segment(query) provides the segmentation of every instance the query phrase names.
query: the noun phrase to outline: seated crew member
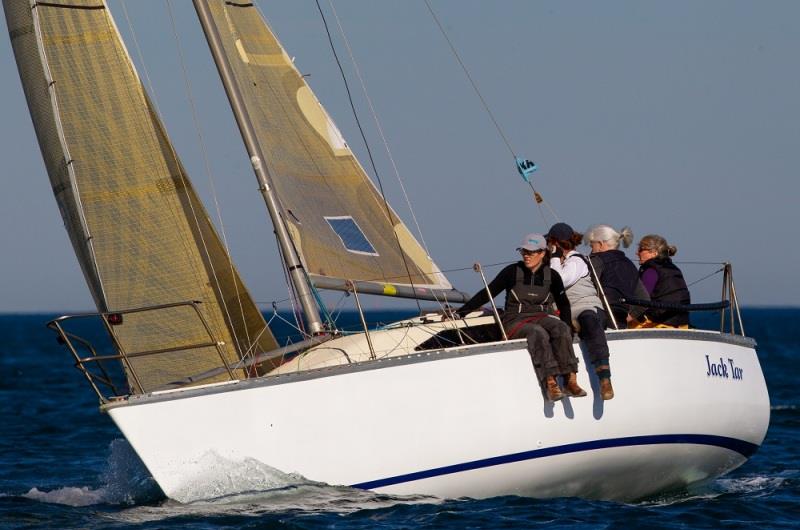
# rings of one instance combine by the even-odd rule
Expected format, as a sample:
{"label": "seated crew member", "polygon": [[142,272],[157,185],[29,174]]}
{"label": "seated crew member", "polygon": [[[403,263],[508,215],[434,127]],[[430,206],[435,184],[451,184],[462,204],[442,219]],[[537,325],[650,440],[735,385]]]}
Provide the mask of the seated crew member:
{"label": "seated crew member", "polygon": [[629,323],[643,318],[644,308],[623,303],[621,299],[634,299],[649,300],[649,295],[639,279],[637,268],[631,260],[618,248],[621,241],[626,249],[633,240],[633,232],[627,227],[618,232],[608,225],[592,225],[584,235],[584,242],[590,245],[591,249],[590,259],[610,307],[617,328],[625,329]]}
{"label": "seated crew member", "polygon": [[[569,302],[564,290],[563,283],[558,273],[552,270],[548,264],[545,239],[542,234],[527,234],[518,250],[523,260],[507,266],[490,282],[489,289],[493,298],[505,289],[506,297],[502,323],[508,338],[527,338],[527,346],[537,377],[549,400],[554,401],[562,399],[565,394],[576,397],[586,396],[586,392],[577,383],[577,360],[572,347],[571,315]],[[489,301],[489,295],[485,290],[481,290],[455,312],[462,317]],[[550,313],[550,305],[554,300],[560,312],[560,319]],[[555,378],[562,374],[566,382],[563,391]]]}
{"label": "seated crew member", "polygon": [[[651,234],[645,236],[640,240],[637,252],[640,264],[639,271],[640,278],[652,301],[682,304],[691,304],[689,291],[681,270],[669,259],[677,253],[677,247],[668,244],[664,238],[658,235]],[[689,328],[689,312],[684,310],[647,308],[644,322],[637,325],[637,327],[666,327]]]}
{"label": "seated crew member", "polygon": [[561,276],[570,304],[574,327],[578,330],[579,337],[585,342],[591,360],[599,379],[600,394],[603,400],[613,399],[614,394],[610,379],[609,350],[605,334],[608,318],[592,277],[585,257],[574,249],[582,242],[583,235],[575,232],[571,226],[565,223],[555,223],[545,236],[552,253],[550,267]]}

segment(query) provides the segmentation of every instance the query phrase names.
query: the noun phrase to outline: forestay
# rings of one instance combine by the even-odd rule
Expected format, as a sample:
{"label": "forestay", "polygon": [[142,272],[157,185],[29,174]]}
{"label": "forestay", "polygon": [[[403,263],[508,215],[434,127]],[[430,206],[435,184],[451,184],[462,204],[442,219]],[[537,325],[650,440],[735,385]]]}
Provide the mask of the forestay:
{"label": "forestay", "polygon": [[315,285],[323,288],[344,289],[346,280],[358,281],[359,289],[371,293],[433,299],[454,299],[460,297],[407,228],[389,207],[357,161],[341,134],[293,64],[252,2],[214,0],[210,3],[213,17],[254,127],[282,208],[282,216],[305,267]]}
{"label": "forestay", "polygon": [[[227,362],[234,362],[252,347],[257,353],[275,348],[275,342],[253,300],[244,287],[170,143],[124,47],[105,3],[100,0],[63,0],[56,2],[3,1],[14,51],[47,171],[70,238],[99,310],[109,312],[193,300],[197,302]],[[178,347],[178,352],[134,358],[130,361],[141,385],[139,389],[128,375],[132,391],[153,390],[190,375],[213,369],[223,364],[215,347],[189,350],[179,349],[191,343],[209,343],[208,334],[192,309],[184,306],[165,310],[126,314],[123,324],[114,327],[122,351],[129,353]]]}

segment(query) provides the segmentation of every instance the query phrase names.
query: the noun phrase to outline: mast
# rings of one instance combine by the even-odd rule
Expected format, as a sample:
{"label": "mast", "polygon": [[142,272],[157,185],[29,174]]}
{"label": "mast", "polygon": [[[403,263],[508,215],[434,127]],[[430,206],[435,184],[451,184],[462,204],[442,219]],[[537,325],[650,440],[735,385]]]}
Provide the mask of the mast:
{"label": "mast", "polygon": [[263,197],[272,221],[286,267],[304,313],[309,332],[313,335],[324,332],[324,328],[301,262],[289,235],[280,211],[262,151],[239,89],[233,76],[229,62],[225,55],[218,31],[209,11],[207,0],[193,0],[194,5],[213,58],[217,67],[241,134]]}

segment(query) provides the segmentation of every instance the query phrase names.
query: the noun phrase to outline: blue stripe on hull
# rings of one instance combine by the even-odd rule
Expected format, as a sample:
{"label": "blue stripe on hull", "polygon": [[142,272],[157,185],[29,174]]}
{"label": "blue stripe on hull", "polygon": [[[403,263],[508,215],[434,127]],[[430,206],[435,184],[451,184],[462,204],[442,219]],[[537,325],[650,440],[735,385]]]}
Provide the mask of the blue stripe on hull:
{"label": "blue stripe on hull", "polygon": [[756,452],[759,446],[749,442],[733,438],[711,435],[685,434],[671,434],[627,437],[583,442],[510,454],[441,467],[352,485],[352,487],[364,489],[374,489],[391,485],[482,468],[540,458],[565,454],[609,448],[643,445],[670,444],[691,444],[717,446],[737,452],[748,458]]}

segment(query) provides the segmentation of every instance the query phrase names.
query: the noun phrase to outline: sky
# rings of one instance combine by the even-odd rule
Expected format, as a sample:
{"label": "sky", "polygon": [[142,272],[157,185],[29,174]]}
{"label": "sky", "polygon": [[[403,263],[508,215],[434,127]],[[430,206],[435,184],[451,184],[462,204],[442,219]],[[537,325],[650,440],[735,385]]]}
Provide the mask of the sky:
{"label": "sky", "polygon": [[[695,302],[718,301],[722,287],[719,266],[695,263],[732,262],[739,301],[746,306],[797,306],[800,295],[796,269],[800,252],[791,236],[798,222],[800,129],[799,1],[721,0],[631,1],[429,0],[512,148],[500,136],[422,0],[333,0],[335,8],[392,154],[387,155],[338,29],[329,0],[321,1],[388,199],[414,233],[417,220],[428,251],[458,289],[472,293],[482,285],[470,266],[482,262],[489,276],[500,269],[488,265],[516,260],[515,249],[526,232],[543,232],[556,220],[569,222],[578,232],[597,222],[634,229],[635,243],[647,233],[661,234],[679,249],[675,259],[682,266]],[[172,0],[172,17],[163,0],[108,1],[139,72],[152,80],[154,97],[176,149],[219,228],[224,230],[233,257],[256,301],[266,305],[287,295],[266,210],[189,0]],[[93,310],[92,301],[64,229],[41,158],[2,17],[0,24],[0,167],[0,312],[60,312]],[[314,0],[256,2],[365,167],[368,160]],[[528,185],[517,175],[511,151],[538,164],[533,183],[555,213],[537,208]],[[397,166],[413,210],[409,210],[391,162]],[[382,298],[370,300],[370,308],[390,308],[393,302]]]}

